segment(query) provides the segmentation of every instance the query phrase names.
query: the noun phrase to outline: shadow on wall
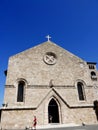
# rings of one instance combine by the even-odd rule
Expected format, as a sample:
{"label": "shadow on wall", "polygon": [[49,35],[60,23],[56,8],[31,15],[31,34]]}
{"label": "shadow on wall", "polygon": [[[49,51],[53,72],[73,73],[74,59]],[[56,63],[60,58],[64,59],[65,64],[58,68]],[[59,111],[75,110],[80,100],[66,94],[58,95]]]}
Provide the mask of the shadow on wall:
{"label": "shadow on wall", "polygon": [[98,120],[98,101],[96,100],[92,103],[94,103],[94,108],[97,120]]}

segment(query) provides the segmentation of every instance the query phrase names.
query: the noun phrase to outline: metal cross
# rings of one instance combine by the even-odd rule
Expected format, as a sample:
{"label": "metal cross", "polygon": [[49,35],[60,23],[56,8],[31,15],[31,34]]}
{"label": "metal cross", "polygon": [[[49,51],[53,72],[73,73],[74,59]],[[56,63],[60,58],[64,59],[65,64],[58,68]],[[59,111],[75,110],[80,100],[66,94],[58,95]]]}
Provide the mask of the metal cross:
{"label": "metal cross", "polygon": [[49,35],[48,34],[46,37],[48,40],[49,42],[51,37]]}

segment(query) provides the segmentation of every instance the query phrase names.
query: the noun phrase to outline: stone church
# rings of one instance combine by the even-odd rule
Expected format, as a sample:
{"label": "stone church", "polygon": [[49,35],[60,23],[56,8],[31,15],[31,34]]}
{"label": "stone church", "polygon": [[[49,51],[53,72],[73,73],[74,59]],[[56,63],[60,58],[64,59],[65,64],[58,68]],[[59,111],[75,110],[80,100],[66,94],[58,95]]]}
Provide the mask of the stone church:
{"label": "stone church", "polygon": [[58,124],[72,124],[70,123],[81,125],[82,123],[89,124],[94,124],[98,123],[98,73],[95,62],[87,62],[75,55],[59,46],[48,39],[48,41],[29,49],[19,53],[9,58],[7,73],[5,86],[4,101],[3,105],[0,111],[1,115],[1,122],[2,128],[24,128],[27,126],[32,126],[33,116],[37,116],[37,126],[45,125]]}

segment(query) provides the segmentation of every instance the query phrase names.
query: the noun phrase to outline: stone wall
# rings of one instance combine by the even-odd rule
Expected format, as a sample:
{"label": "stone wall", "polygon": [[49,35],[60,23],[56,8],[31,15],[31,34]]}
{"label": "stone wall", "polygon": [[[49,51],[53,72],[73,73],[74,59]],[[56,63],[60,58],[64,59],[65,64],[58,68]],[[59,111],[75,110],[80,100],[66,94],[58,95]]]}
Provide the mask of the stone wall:
{"label": "stone wall", "polygon": [[[63,100],[70,106],[81,106],[85,105],[86,106],[90,105],[90,106],[92,105],[93,107],[93,101],[97,99],[96,98],[94,95],[95,94],[94,89],[93,87],[86,87],[84,88],[85,94],[85,100],[81,101],[79,101],[79,99],[77,87],[73,86],[65,86],[61,87],[63,86],[56,87],[58,86],[53,87],[53,89],[49,87],[50,86],[46,87],[44,86],[40,87],[36,86],[34,87],[29,87],[25,88],[24,101],[25,102],[17,102],[17,88],[15,87],[11,88],[13,87],[7,87],[5,90],[5,103],[9,103],[8,104],[9,109],[10,107],[14,108],[12,107],[22,107],[37,108],[47,97],[50,93],[52,93],[53,90],[55,90],[55,92],[52,94],[56,94],[54,93],[57,92],[56,93],[59,98],[62,97]],[[48,98],[47,101],[49,100]]]}
{"label": "stone wall", "polygon": [[[9,129],[22,128],[22,129],[26,127],[27,125],[27,127],[31,127],[33,122],[33,116],[36,115],[37,119],[37,126],[47,125],[48,124],[48,120],[47,111],[44,106],[44,109],[43,110],[43,104],[41,107],[34,111],[35,110],[14,110],[16,109],[10,110],[4,110],[2,114],[2,128],[8,129],[9,127]],[[97,124],[96,116],[94,111],[93,108],[79,108],[69,109],[66,105],[62,103],[62,105],[60,107],[60,124],[69,124],[71,123],[76,125],[79,124],[77,125],[82,125],[82,123],[85,123],[86,125],[91,124]]]}
{"label": "stone wall", "polygon": [[[49,103],[52,98],[55,99],[58,105],[59,111],[60,124],[69,124],[67,123],[82,124],[82,121],[83,122],[87,124],[92,124],[97,123],[95,112],[93,109],[93,101],[97,99],[98,99],[98,95],[96,91],[98,91],[98,89],[95,90],[94,87],[95,84],[98,85],[98,80],[92,80],[91,77],[91,69],[90,71],[88,65],[85,61],[51,42],[45,42],[45,43],[17,54],[9,58],[8,71],[6,81],[4,99],[4,103],[8,103],[7,107],[3,108],[2,109],[2,116],[1,120],[3,128],[24,128],[27,126],[32,126],[32,124],[33,116],[36,115],[38,120],[38,125],[45,125],[49,124],[48,119],[48,107]],[[23,81],[25,82],[24,91],[24,98],[23,102],[17,102],[17,93],[18,85],[19,81]],[[81,101],[79,99],[77,88],[77,82],[82,82],[83,84],[85,100]],[[93,70],[97,73],[97,69]],[[50,61],[47,61],[47,58],[49,58]],[[48,53],[49,55],[47,56]]]}

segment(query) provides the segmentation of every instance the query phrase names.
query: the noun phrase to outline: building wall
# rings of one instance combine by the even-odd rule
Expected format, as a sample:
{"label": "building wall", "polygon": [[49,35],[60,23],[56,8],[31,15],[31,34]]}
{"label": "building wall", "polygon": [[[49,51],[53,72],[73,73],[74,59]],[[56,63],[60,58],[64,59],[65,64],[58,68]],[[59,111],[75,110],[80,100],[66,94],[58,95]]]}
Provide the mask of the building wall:
{"label": "building wall", "polygon": [[[44,106],[44,108],[42,104],[38,109],[34,111],[35,110],[14,110],[16,109],[11,110],[7,110],[3,111],[2,116],[2,128],[8,129],[7,128],[13,129],[18,128],[19,128],[32,127],[33,121],[33,116],[36,115],[37,119],[37,126],[41,126],[46,125],[48,124],[47,111],[47,106]],[[69,109],[65,104],[61,103],[60,110],[60,124],[71,124],[71,123],[75,125],[75,124],[82,125],[82,123],[84,123],[88,125],[89,124],[97,124],[97,122],[95,114],[93,108],[79,108]]]}
{"label": "building wall", "polygon": [[[24,101],[25,102],[17,102],[17,88],[13,87],[14,88],[10,87],[11,88],[7,87],[5,91],[6,99],[6,103],[8,103],[8,107],[10,108],[11,107],[30,107],[35,108],[41,104],[39,103],[42,103],[44,99],[48,96],[52,89],[49,87],[41,86],[43,87],[34,86],[36,87],[29,87],[25,88]],[[68,102],[66,103],[70,105],[68,106],[76,106],[80,105],[78,106],[87,105],[92,105],[93,107],[93,101],[96,100],[96,96],[94,96],[94,93],[95,95],[97,90],[92,87],[86,87],[84,88],[85,94],[85,100],[83,101],[79,101],[79,99],[77,87],[73,86],[64,86],[62,87],[58,86],[60,87],[55,86],[54,88],[57,93],[62,97],[65,102]]]}
{"label": "building wall", "polygon": [[[54,98],[58,104],[59,110],[59,114],[60,124],[69,124],[71,123],[81,125],[82,123],[89,124],[96,124],[98,123],[97,121],[95,112],[93,108],[93,103],[92,105],[93,99],[91,102],[83,101],[79,101],[78,98],[77,91],[75,88],[69,88],[71,89],[65,88],[66,91],[64,93],[64,89],[56,89],[53,87],[54,88],[50,88],[44,89],[46,88],[40,89],[37,88],[37,92],[36,93],[36,89],[29,88],[28,91],[29,91],[28,94],[26,101],[28,98],[28,105],[25,106],[25,102],[23,106],[23,104],[19,104],[15,106],[5,107],[2,114],[2,127],[5,128],[24,128],[27,126],[32,126],[33,118],[34,115],[36,115],[37,119],[37,126],[50,124],[49,123],[48,120],[48,106],[51,99]],[[32,94],[32,92],[39,95],[39,98],[35,99],[30,98]],[[44,96],[43,100],[40,100],[40,97]],[[40,103],[37,105],[37,107],[35,102]],[[89,91],[87,92],[91,93],[92,93],[92,89],[91,92]],[[89,98],[92,96],[89,94],[90,97],[87,98]],[[78,104],[77,105],[77,100],[78,100]],[[67,94],[70,93],[70,95]],[[40,94],[41,92],[41,96]],[[86,95],[88,95],[87,93]],[[75,95],[77,96],[74,96]],[[61,98],[62,97],[64,98]]]}
{"label": "building wall", "polygon": [[[6,81],[6,85],[15,85],[15,81],[16,83],[19,78],[27,79],[26,80],[29,86],[30,85],[48,85],[51,79],[53,79],[53,83],[56,85],[71,85],[73,86],[75,81],[81,77],[82,81],[83,79],[87,85],[93,85],[93,82],[91,81],[90,74],[88,68],[88,64],[87,66],[86,62],[72,54],[59,47],[54,44],[50,43],[45,43],[40,46],[35,47],[11,57],[10,57],[9,61],[7,78]],[[47,52],[52,52],[56,54],[57,58],[56,64],[52,65],[47,65],[43,60],[43,58],[46,53]],[[81,65],[82,63],[82,67]]]}
{"label": "building wall", "polygon": [[[85,124],[90,124],[97,123],[95,112],[93,108],[93,104],[94,100],[98,99],[98,93],[97,95],[98,89],[93,88],[95,87],[93,86],[98,85],[98,80],[92,80],[91,77],[91,70],[90,70],[88,65],[85,61],[51,42],[45,42],[45,43],[15,55],[9,58],[8,71],[6,81],[5,89],[4,102],[8,106],[2,108],[2,116],[1,120],[3,128],[23,128],[26,126],[32,126],[32,124],[33,116],[36,115],[38,120],[38,125],[46,125],[49,123],[48,120],[48,109],[49,101],[53,98],[55,99],[58,105],[59,110],[60,124],[67,124],[69,123],[80,124],[83,122],[87,123]],[[23,81],[25,82],[24,91],[24,98],[23,102],[17,102],[17,93],[18,85],[19,81]],[[56,56],[55,60],[56,60],[55,64],[49,64],[45,63],[44,58],[47,52],[51,52],[55,54]],[[79,99],[77,87],[78,82],[83,82],[85,100],[81,101]],[[96,67],[94,71],[98,74]]]}
{"label": "building wall", "polygon": [[[26,86],[24,87],[28,88],[28,86],[32,86],[32,88],[37,86],[43,87],[44,86],[48,86],[52,78],[53,82],[53,85],[56,86],[62,87],[63,86],[75,86],[76,82],[79,80],[83,81],[85,83],[85,87],[86,91],[88,88],[92,89],[87,86],[94,86],[94,84],[98,84],[98,81],[93,81],[91,80],[90,71],[86,62],[72,54],[65,50],[52,43],[45,43],[33,48],[32,48],[28,50],[11,57],[10,58],[9,60],[8,71],[6,82],[6,87],[5,91],[4,102],[8,102],[10,106],[12,103],[13,105],[17,102],[15,102],[17,95],[17,89],[18,81],[22,79],[25,80],[26,84]],[[52,65],[47,65],[43,60],[43,58],[46,53],[47,52],[53,52],[56,54],[57,58],[56,64]],[[26,93],[28,96],[28,91],[30,90],[26,90]],[[91,98],[89,98],[89,101],[93,99]]]}

